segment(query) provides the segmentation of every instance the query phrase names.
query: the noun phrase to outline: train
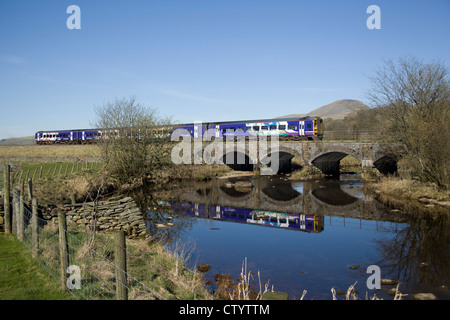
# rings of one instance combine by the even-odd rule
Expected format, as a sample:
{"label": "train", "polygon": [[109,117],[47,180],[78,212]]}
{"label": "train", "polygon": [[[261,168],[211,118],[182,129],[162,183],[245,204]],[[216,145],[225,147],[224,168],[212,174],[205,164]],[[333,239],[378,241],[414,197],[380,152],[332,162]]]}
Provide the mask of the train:
{"label": "train", "polygon": [[182,124],[177,124],[166,126],[157,126],[136,130],[131,129],[124,132],[112,129],[107,130],[101,129],[54,130],[52,131],[39,131],[35,133],[35,142],[38,144],[80,144],[93,143],[112,136],[131,139],[144,138],[172,138],[175,133],[178,138],[188,136],[195,138],[200,138],[207,134],[211,137],[219,138],[236,137],[242,136],[246,137],[273,136],[277,136],[282,140],[322,140],[323,136],[323,120],[319,117],[297,117],[291,118],[260,119],[236,121],[214,122]]}

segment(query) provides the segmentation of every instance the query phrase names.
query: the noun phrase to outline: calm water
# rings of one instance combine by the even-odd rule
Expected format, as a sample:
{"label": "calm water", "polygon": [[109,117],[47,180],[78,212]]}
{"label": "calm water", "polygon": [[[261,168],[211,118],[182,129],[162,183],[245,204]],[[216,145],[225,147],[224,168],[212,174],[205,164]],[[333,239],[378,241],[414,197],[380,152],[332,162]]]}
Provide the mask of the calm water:
{"label": "calm water", "polygon": [[[204,276],[213,282],[215,274],[229,274],[233,278],[239,277],[244,259],[247,263],[247,270],[255,273],[250,282],[259,290],[258,270],[262,282],[268,282],[274,290],[288,293],[290,299],[298,299],[306,289],[305,299],[332,299],[331,288],[344,291],[355,282],[360,298],[364,300],[366,293],[386,299],[392,299],[383,288],[391,289],[383,285],[381,290],[370,290],[365,283],[371,274],[366,273],[368,265],[378,265],[381,270],[381,278],[393,279],[402,281],[400,288],[401,293],[432,292],[440,299],[449,299],[450,255],[449,220],[447,215],[432,213],[404,212],[384,206],[363,190],[362,182],[355,176],[341,176],[341,181],[292,182],[282,177],[245,178],[185,184],[179,183],[167,186],[161,191],[151,193],[151,200],[147,197],[144,205],[148,208],[149,228],[153,234],[163,237],[169,245],[188,254],[191,268],[206,263],[212,267]],[[156,224],[174,224],[165,229],[156,229]]]}

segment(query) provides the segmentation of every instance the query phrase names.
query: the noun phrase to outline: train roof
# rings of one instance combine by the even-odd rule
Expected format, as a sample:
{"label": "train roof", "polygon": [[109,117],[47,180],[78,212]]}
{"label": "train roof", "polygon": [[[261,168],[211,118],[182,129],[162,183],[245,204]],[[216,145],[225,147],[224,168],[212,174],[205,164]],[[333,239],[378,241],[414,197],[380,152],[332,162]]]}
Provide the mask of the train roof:
{"label": "train roof", "polygon": [[[305,117],[300,117],[278,118],[252,119],[248,120],[221,121],[209,121],[193,123],[175,124],[170,124],[169,126],[177,127],[184,126],[192,126],[196,124],[202,123],[207,124],[233,124],[246,122],[249,123],[266,122],[289,121],[312,120],[316,118],[321,118],[314,116],[309,116]],[[73,129],[51,130],[44,130],[38,131],[35,133],[45,133],[62,132],[81,131],[104,130],[99,128],[91,128],[89,129]],[[157,125],[153,127],[165,127],[165,125]]]}
{"label": "train roof", "polygon": [[[281,118],[277,118],[255,119],[245,120],[223,121],[213,121],[197,122],[200,123],[205,123],[210,124],[208,123],[217,124],[232,124],[246,122],[250,123],[265,122],[289,121],[311,120],[315,119],[316,118],[321,118],[319,117],[313,116],[309,116],[307,117],[297,117]],[[188,123],[186,124],[173,124],[173,126],[188,126],[193,125],[198,123]]]}

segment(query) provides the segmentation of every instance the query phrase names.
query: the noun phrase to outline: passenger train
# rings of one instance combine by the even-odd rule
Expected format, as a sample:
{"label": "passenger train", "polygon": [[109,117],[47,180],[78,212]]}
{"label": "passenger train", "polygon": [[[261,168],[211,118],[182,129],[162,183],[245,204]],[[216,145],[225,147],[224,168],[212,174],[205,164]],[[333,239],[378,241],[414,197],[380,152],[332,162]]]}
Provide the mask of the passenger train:
{"label": "passenger train", "polygon": [[[125,135],[119,138],[128,138],[132,139],[137,138],[168,138],[175,134],[179,137],[188,136],[195,138],[203,137],[207,133],[210,137],[221,138],[225,138],[229,136],[237,137],[242,136],[248,137],[269,136],[277,136],[282,140],[321,140],[323,136],[323,120],[319,117],[303,117],[299,118],[283,118],[237,121],[217,122],[182,124],[178,124],[166,126],[149,127],[146,132],[129,130]],[[114,135],[118,138],[119,130],[85,129],[80,129],[76,130],[66,130],[40,131],[35,133],[35,142],[38,144],[82,144],[96,142]]]}

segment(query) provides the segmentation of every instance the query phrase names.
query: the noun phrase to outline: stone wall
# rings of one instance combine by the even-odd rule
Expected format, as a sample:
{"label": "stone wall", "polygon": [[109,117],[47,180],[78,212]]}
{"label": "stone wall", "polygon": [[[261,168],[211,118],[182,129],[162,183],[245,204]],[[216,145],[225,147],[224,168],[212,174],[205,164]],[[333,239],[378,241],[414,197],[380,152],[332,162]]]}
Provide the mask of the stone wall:
{"label": "stone wall", "polygon": [[[119,200],[99,201],[95,207],[94,202],[90,202],[81,204],[68,204],[63,206],[66,213],[67,224],[74,223],[91,227],[95,226],[96,230],[101,231],[122,230],[126,231],[128,237],[132,238],[139,236],[144,236],[146,233],[146,223],[144,216],[134,200],[130,196]],[[59,209],[55,209],[50,212],[43,214],[43,218],[47,220],[53,220],[57,224],[57,213]]]}

